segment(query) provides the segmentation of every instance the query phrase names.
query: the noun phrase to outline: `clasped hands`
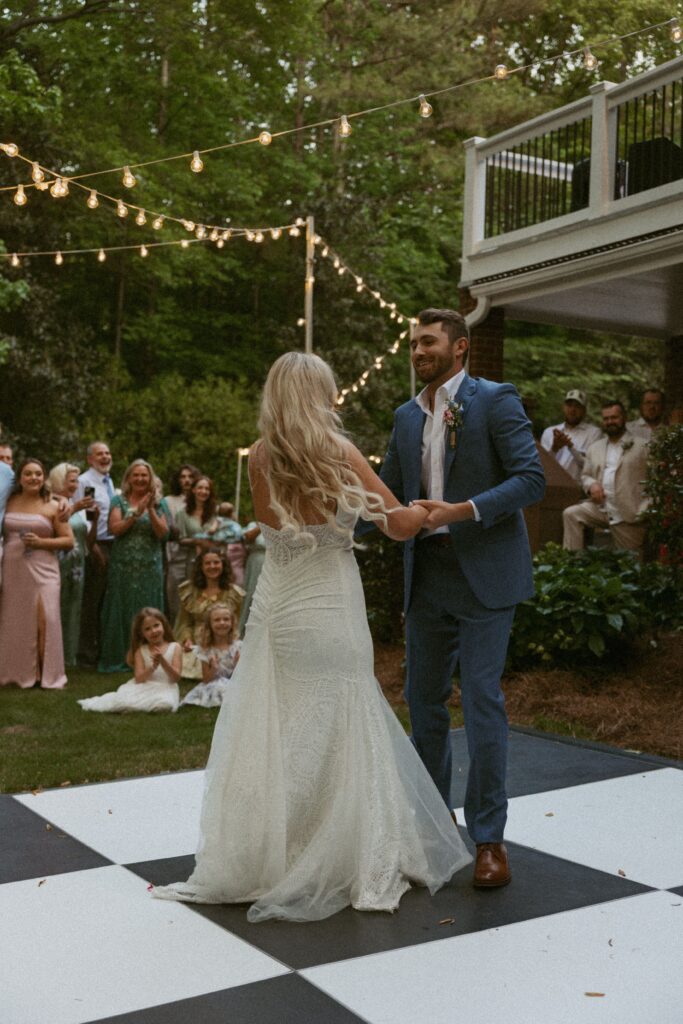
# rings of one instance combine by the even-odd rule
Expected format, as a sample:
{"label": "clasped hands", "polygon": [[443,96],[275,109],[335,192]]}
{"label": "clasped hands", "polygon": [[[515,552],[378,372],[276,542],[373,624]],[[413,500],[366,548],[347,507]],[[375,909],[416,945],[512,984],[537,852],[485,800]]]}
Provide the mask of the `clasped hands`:
{"label": "clasped hands", "polygon": [[472,505],[469,501],[454,503],[436,500],[420,499],[410,503],[410,507],[423,507],[428,513],[421,528],[431,529],[457,522],[469,520],[474,518],[474,511]]}

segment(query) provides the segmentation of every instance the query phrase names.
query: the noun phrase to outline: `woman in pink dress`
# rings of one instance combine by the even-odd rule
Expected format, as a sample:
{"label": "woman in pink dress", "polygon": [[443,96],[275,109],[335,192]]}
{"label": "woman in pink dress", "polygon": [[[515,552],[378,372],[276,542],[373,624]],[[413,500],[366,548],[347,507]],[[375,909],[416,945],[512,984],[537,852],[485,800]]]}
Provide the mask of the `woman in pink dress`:
{"label": "woman in pink dress", "polygon": [[0,594],[0,685],[13,684],[26,688],[39,684],[42,688],[60,688],[66,685],[60,615],[60,577],[57,551],[72,549],[74,542],[71,526],[58,518],[58,503],[51,499],[45,483],[45,470],[37,459],[28,459],[20,466],[14,491],[8,501],[3,528],[4,544],[2,590]]}

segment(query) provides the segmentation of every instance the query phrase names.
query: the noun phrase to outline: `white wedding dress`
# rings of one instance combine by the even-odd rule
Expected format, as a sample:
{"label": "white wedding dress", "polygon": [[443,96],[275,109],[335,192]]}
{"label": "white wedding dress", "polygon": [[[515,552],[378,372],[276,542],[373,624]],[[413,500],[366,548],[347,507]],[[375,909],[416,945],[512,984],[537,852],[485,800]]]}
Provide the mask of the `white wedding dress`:
{"label": "white wedding dress", "polygon": [[206,903],[251,902],[248,918],[252,923],[272,918],[302,921],[322,919],[350,905],[359,910],[394,911],[411,883],[437,890],[471,859],[434,784],[382,694],[373,674],[373,651],[360,576],[352,548],[351,524],[315,525],[302,534],[261,526],[267,551],[255,594],[239,661],[218,716],[207,768],[195,870],[188,881],[154,889],[156,897]]}

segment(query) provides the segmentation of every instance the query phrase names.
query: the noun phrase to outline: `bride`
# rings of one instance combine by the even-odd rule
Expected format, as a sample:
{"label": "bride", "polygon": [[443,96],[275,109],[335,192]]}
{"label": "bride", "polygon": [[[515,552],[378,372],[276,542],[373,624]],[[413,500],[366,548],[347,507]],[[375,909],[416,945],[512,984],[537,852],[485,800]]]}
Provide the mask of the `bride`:
{"label": "bride", "polygon": [[324,918],[350,905],[359,910],[394,911],[411,884],[427,886],[432,894],[471,859],[443,801],[373,678],[373,651],[360,578],[353,551],[352,532],[358,516],[373,520],[391,538],[404,541],[418,532],[428,514],[423,507],[403,508],[344,435],[336,409],[336,387],[331,369],[318,357],[291,351],[275,361],[265,382],[259,426],[263,437],[250,450],[249,473],[255,510],[266,544],[266,557],[254,596],[240,660],[218,716],[207,768],[195,870],[188,881],[154,889],[157,897],[207,903],[251,902],[247,918],[254,923],[270,918],[304,921]]}

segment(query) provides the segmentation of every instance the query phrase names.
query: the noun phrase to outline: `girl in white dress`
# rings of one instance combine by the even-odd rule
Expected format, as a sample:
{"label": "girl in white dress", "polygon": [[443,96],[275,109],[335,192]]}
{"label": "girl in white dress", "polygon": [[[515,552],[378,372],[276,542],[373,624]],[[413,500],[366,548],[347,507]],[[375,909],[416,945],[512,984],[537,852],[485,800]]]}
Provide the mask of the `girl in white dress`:
{"label": "girl in white dress", "polygon": [[236,633],[236,619],[233,609],[225,603],[217,603],[206,612],[201,645],[194,646],[193,651],[202,666],[203,681],[188,692],[181,702],[180,707],[192,704],[207,708],[220,706],[227,687],[239,659],[241,642],[235,639]]}
{"label": "girl in white dress", "polygon": [[155,608],[145,607],[134,617],[131,633],[131,646],[128,657],[134,668],[135,677],[122,685],[115,691],[77,701],[84,710],[102,712],[157,712],[177,710],[179,699],[179,682],[182,660],[182,648],[174,639],[170,624],[162,612]]}
{"label": "girl in white dress", "polygon": [[217,719],[206,775],[196,867],[188,881],[154,889],[156,897],[207,903],[252,903],[247,916],[252,923],[274,918],[301,921],[322,919],[350,905],[359,910],[395,911],[403,894],[414,883],[435,892],[471,860],[446,806],[374,679],[372,643],[351,532],[359,514],[373,520],[392,538],[403,541],[418,533],[427,516],[426,509],[402,507],[343,433],[337,411],[337,391],[331,369],[315,355],[287,353],[272,366],[265,385],[260,421],[263,439],[251,449],[249,469],[255,512],[266,542],[266,557],[255,591],[240,658]]}

